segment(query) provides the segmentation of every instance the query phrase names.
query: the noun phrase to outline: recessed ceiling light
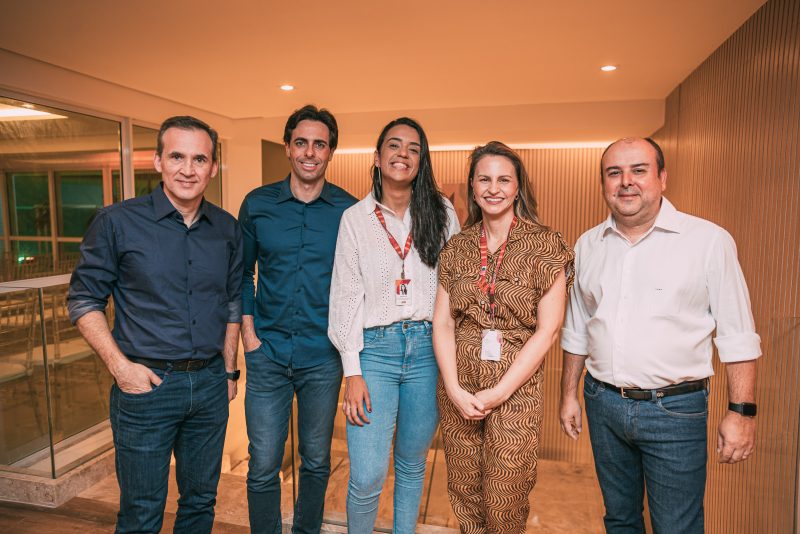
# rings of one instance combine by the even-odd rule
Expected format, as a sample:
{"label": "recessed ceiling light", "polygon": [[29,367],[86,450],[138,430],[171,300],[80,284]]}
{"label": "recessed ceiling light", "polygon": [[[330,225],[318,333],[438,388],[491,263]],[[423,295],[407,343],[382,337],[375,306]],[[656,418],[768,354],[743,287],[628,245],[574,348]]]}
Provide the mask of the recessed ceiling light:
{"label": "recessed ceiling light", "polygon": [[618,67],[615,65],[607,65],[603,66],[599,69],[605,72],[609,72],[617,70]]}
{"label": "recessed ceiling light", "polygon": [[296,88],[293,85],[289,84],[284,84],[280,86],[280,89],[284,91],[292,91]]}

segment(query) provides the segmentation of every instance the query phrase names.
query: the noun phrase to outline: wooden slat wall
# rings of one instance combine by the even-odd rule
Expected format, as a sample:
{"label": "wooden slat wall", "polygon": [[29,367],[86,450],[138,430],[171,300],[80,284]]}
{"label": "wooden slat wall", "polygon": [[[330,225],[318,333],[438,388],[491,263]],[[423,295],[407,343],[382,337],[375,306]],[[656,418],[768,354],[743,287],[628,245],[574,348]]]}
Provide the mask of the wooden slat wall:
{"label": "wooden slat wall", "polygon": [[733,466],[716,463],[716,426],[726,410],[727,395],[724,369],[715,362],[717,375],[712,384],[709,432],[709,470],[706,501],[706,529],[712,533],[774,533],[797,532],[797,490],[800,395],[798,391],[800,368],[800,322],[798,308],[800,281],[800,3],[796,0],[770,0],[677,88],[668,98],[665,126],[655,135],[665,149],[669,174],[667,194],[679,209],[719,223],[733,235],[751,294],[753,309],[764,355],[759,362],[757,400],[759,405],[757,449],[750,461]]}
{"label": "wooden slat wall", "polygon": [[[571,246],[583,232],[605,218],[607,210],[600,194],[599,177],[599,160],[603,149],[593,148],[571,148],[567,149],[528,149],[519,151],[531,178],[538,201],[540,218],[547,225],[561,232]],[[591,462],[591,451],[587,433],[577,444],[564,436],[558,424],[558,406],[561,365],[561,354],[557,346],[547,355],[545,379],[545,416],[540,452],[541,458],[585,463]],[[328,179],[361,199],[370,189],[369,169],[373,159],[372,154],[336,154],[328,169]],[[432,151],[434,173],[440,186],[451,184],[466,184],[469,151]]]}

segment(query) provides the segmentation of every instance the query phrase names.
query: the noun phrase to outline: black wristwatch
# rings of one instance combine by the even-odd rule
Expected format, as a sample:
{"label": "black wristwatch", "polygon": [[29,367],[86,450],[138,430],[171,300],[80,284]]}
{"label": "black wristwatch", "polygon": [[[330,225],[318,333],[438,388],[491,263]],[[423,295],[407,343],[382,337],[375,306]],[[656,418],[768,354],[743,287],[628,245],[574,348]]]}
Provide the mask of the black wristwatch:
{"label": "black wristwatch", "polygon": [[241,373],[238,369],[231,372],[226,372],[227,378],[228,380],[237,381],[239,378]]}
{"label": "black wristwatch", "polygon": [[748,417],[755,417],[757,413],[757,405],[754,403],[737,403],[729,402],[728,409],[732,411]]}

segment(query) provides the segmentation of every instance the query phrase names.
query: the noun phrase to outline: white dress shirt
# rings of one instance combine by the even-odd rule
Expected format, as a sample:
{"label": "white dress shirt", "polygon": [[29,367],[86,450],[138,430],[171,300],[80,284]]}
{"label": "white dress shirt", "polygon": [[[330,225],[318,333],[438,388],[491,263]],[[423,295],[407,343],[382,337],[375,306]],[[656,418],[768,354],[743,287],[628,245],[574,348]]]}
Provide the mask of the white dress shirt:
{"label": "white dress shirt", "polygon": [[[438,282],[436,270],[429,267],[422,262],[413,243],[405,259],[405,277],[410,280],[410,301],[405,305],[395,305],[395,281],[400,279],[403,262],[390,242],[386,232],[374,212],[376,205],[380,205],[388,229],[403,251],[411,226],[411,211],[407,208],[401,220],[390,208],[376,202],[371,192],[365,198],[345,211],[340,224],[331,284],[328,337],[341,354],[345,376],[361,375],[359,352],[363,349],[363,329],[377,326],[386,326],[402,320],[431,321]],[[447,239],[461,230],[453,205],[445,198],[448,217]]]}
{"label": "white dress shirt", "polygon": [[617,386],[653,389],[690,380],[702,379],[712,375],[712,333],[722,362],[733,362],[751,360],[761,356],[760,339],[756,333],[747,287],[738,260],[734,241],[726,231],[713,223],[678,211],[665,197],[653,227],[633,245],[617,229],[613,217],[583,234],[576,244],[576,275],[562,332],[561,348],[573,354],[588,355],[585,366],[594,378]]}

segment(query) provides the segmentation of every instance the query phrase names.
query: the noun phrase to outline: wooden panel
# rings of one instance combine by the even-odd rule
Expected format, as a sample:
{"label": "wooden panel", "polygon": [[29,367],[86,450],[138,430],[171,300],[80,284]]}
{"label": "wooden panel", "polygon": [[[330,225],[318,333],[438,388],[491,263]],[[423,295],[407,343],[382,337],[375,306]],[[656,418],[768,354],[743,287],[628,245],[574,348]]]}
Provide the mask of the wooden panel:
{"label": "wooden panel", "polygon": [[679,209],[719,223],[734,236],[751,295],[753,309],[764,355],[759,362],[757,401],[759,405],[757,449],[751,460],[731,467],[716,462],[716,426],[726,411],[727,386],[723,368],[716,362],[710,402],[709,461],[706,500],[706,529],[708,533],[796,532],[798,439],[800,404],[797,388],[800,371],[800,322],[798,308],[800,280],[800,51],[800,3],[794,0],[770,0],[674,91],[667,100],[666,124],[655,136],[664,146],[669,174],[667,194]]}

